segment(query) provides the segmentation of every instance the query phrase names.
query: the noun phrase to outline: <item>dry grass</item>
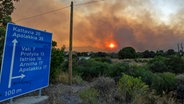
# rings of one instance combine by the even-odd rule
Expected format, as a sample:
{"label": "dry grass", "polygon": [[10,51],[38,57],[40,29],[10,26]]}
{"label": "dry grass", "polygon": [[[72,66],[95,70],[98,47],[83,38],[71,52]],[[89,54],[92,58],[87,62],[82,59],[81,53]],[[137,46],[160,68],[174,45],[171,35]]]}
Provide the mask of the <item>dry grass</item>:
{"label": "dry grass", "polygon": [[122,60],[118,59],[111,59],[113,63],[127,63],[131,65],[135,65],[142,66],[146,64],[150,59],[151,61],[151,58],[139,58],[135,59],[120,59]]}
{"label": "dry grass", "polygon": [[[58,79],[57,80],[58,83],[68,84],[69,80],[68,82],[69,77],[68,73],[64,72],[61,72],[59,75]],[[72,82],[74,84],[83,84],[84,82],[84,81],[79,75],[75,75],[74,77],[73,75]]]}
{"label": "dry grass", "polygon": [[178,104],[180,103],[176,103],[176,100],[173,96],[173,92],[168,93],[170,94],[165,94],[162,96],[156,95],[154,91],[151,92],[144,96],[136,96],[136,97],[133,102],[133,104]]}

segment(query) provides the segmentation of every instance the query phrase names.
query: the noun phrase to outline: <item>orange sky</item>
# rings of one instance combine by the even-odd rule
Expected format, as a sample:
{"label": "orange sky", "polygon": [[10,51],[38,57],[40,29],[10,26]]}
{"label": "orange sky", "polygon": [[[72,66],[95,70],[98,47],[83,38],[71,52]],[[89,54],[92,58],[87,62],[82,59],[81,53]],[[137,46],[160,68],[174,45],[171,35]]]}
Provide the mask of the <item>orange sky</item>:
{"label": "orange sky", "polygon": [[[178,43],[184,42],[184,29],[183,25],[184,13],[184,7],[183,9],[184,1],[182,0],[119,0],[96,0],[100,2],[95,2],[90,4],[78,5],[79,4],[91,1],[92,0],[74,0],[74,5],[76,5],[74,8],[74,23],[73,46],[76,51],[117,51],[123,47],[130,46],[134,47],[137,51],[152,50],[166,50],[171,48],[176,49]],[[44,13],[48,11],[62,8],[70,5],[70,0],[22,0],[16,4],[16,8],[13,14],[12,13],[13,20],[16,23],[21,25],[48,31],[53,33],[53,40],[58,41],[58,48],[64,45],[68,48],[69,32],[69,20],[70,8],[66,8],[59,11],[50,13],[43,15],[27,19],[23,19],[23,18],[32,16]],[[117,46],[113,49],[108,47],[111,42]]]}

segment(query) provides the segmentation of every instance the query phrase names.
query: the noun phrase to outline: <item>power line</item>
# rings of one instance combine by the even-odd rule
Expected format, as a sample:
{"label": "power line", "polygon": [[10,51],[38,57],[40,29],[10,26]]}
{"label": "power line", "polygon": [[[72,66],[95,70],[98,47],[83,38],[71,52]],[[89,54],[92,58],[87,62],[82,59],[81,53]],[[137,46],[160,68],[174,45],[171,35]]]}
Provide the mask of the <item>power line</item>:
{"label": "power line", "polygon": [[90,4],[98,2],[104,1],[106,0],[95,0],[87,2],[74,5],[74,6],[78,6]]}
{"label": "power line", "polygon": [[[58,11],[71,7],[69,6],[71,5],[67,6],[66,6],[62,8],[49,11],[39,14],[28,17],[23,18],[13,21],[16,22],[17,22],[25,20],[32,18],[38,17],[44,15],[52,13]],[[73,6],[76,6],[86,5],[90,4],[102,1],[106,1],[104,0],[94,0],[92,1],[87,2],[83,3],[80,3]]]}
{"label": "power line", "polygon": [[25,20],[32,18],[38,17],[44,15],[58,11],[65,9],[70,7],[71,6],[66,6],[62,8],[49,11],[39,14],[32,16],[19,19],[14,21],[15,22],[17,22]]}

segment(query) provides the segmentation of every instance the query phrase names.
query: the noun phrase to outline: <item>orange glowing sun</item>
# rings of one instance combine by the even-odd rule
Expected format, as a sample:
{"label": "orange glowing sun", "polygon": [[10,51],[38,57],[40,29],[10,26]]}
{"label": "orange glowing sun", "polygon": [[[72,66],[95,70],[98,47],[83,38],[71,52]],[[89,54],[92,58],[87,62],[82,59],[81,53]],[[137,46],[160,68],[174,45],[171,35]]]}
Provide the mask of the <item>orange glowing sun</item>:
{"label": "orange glowing sun", "polygon": [[111,43],[109,44],[109,48],[113,49],[114,47],[115,49],[115,44]]}

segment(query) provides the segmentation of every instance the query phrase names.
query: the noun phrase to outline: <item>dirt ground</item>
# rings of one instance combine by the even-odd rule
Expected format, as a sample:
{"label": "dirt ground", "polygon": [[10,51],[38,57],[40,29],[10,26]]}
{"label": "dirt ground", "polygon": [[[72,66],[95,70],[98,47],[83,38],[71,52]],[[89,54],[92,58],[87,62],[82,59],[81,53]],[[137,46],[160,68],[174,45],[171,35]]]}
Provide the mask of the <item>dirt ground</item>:
{"label": "dirt ground", "polygon": [[79,92],[84,89],[88,87],[86,84],[80,85],[72,85],[72,86],[64,84],[60,84],[56,85],[50,85],[47,89],[46,87],[43,91],[43,95],[47,95],[49,96],[49,100],[48,103],[45,104],[80,104],[81,102],[81,100],[79,96]]}

